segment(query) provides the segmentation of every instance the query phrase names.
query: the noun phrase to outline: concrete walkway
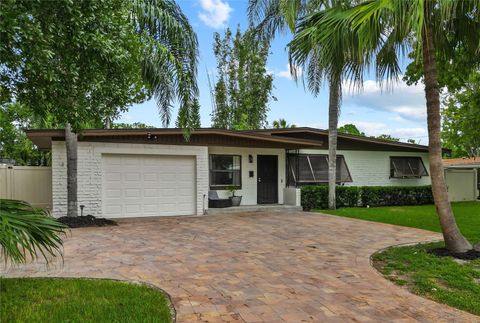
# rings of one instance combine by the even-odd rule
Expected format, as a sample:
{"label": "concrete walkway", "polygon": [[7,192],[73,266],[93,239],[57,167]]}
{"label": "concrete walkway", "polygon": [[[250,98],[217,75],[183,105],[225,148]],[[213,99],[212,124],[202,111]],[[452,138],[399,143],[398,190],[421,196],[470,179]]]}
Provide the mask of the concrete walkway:
{"label": "concrete walkway", "polygon": [[377,250],[391,245],[439,239],[440,235],[431,232],[338,217],[300,212],[289,213],[272,212],[198,217],[175,217],[121,222],[118,227],[73,229],[65,243],[65,260],[63,265],[57,264],[47,270],[41,263],[8,271],[7,276],[52,276],[97,277],[145,281],[160,287],[170,294],[177,312],[177,322],[368,322],[479,322],[480,318],[414,295],[384,279],[370,266],[369,256]]}

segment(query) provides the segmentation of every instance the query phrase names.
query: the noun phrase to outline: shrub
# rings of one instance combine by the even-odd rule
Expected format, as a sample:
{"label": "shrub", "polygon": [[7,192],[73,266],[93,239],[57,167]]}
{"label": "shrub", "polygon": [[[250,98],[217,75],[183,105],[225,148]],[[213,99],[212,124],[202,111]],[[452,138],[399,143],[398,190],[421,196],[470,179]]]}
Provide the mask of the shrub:
{"label": "shrub", "polygon": [[[337,186],[336,193],[336,202],[338,207],[373,206],[371,207],[380,206],[412,205],[433,204],[433,198],[430,186],[365,186],[361,187],[351,186]],[[316,186],[305,186],[301,188],[301,195],[302,205],[305,210],[316,209],[324,209],[328,208],[328,186],[324,185]]]}
{"label": "shrub", "polygon": [[[301,192],[301,196],[302,204],[303,208],[307,210],[314,209],[324,209],[328,208],[328,186],[324,185],[319,185],[317,186],[306,186],[302,187]],[[360,191],[359,187],[341,186],[337,186],[336,191],[336,202],[338,207],[349,207],[358,206],[360,201]]]}
{"label": "shrub", "polygon": [[362,205],[375,207],[376,206],[389,206],[412,205],[433,204],[433,197],[431,189],[431,186],[388,186],[384,187],[376,186],[366,186],[361,188],[362,192],[361,195]]}

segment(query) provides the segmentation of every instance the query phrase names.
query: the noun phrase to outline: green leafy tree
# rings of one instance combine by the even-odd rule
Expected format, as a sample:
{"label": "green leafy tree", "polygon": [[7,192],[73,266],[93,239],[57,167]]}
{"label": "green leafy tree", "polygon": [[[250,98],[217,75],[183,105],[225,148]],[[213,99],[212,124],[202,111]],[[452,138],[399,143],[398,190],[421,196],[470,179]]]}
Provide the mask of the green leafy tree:
{"label": "green leafy tree", "polygon": [[231,30],[227,28],[223,39],[219,33],[215,33],[213,50],[217,61],[217,80],[211,93],[214,105],[212,117],[213,127],[239,130],[264,128],[267,124],[266,117],[269,109],[268,105],[269,101],[276,98],[272,95],[273,83],[273,76],[267,72],[266,64],[269,52],[269,42],[256,38],[251,28],[242,34],[238,26],[237,33],[233,36]]}
{"label": "green leafy tree", "polygon": [[[479,104],[478,93],[480,85],[480,74],[477,60],[472,59],[472,52],[468,50],[461,44],[453,49],[455,59],[453,60],[440,53],[436,55],[438,76],[438,83],[443,92],[442,109],[442,131],[441,135],[443,142],[443,146],[452,150],[452,156],[457,157],[480,155],[480,122],[478,118],[480,112],[478,109]],[[422,59],[416,59],[408,65],[403,79],[410,85],[424,82],[422,63]],[[410,58],[414,59],[415,52],[411,52]]]}
{"label": "green leafy tree", "polygon": [[417,144],[416,140],[410,138],[406,140],[408,141],[406,142],[413,144]]}
{"label": "green leafy tree", "polygon": [[361,136],[365,136],[365,133],[360,131],[354,124],[346,124],[341,127],[338,128],[338,133],[348,134],[353,135]]}
{"label": "green leafy tree", "polygon": [[277,120],[274,120],[272,124],[274,129],[292,128],[296,128],[296,125],[294,124],[288,124],[286,120],[287,119],[281,118]]}
{"label": "green leafy tree", "polygon": [[352,33],[348,29],[342,30],[342,37],[336,37],[334,42],[330,39],[311,38],[309,32],[311,20],[304,20],[303,17],[312,13],[321,12],[327,8],[349,6],[353,1],[322,0],[318,1],[306,1],[250,0],[249,9],[250,19],[257,24],[257,29],[261,35],[271,39],[279,32],[288,30],[296,36],[289,46],[290,66],[293,76],[297,77],[297,67],[301,66],[306,72],[305,77],[308,88],[314,95],[318,95],[323,84],[327,83],[329,87],[329,124],[328,128],[329,162],[328,182],[329,190],[329,209],[336,209],[336,175],[338,120],[340,111],[342,91],[342,81],[349,80],[353,86],[358,86],[362,83],[364,66],[363,57],[353,45],[357,43],[356,34]]}
{"label": "green leafy tree", "polygon": [[398,141],[401,139],[397,138],[396,138],[389,134],[381,134],[376,137],[378,139],[380,139],[392,141]]}
{"label": "green leafy tree", "polygon": [[445,100],[445,106],[443,110],[442,137],[445,147],[452,149],[452,157],[476,156],[480,156],[480,72],[477,71],[471,74],[462,87],[450,93]]}
{"label": "green leafy tree", "polygon": [[132,123],[113,123],[111,128],[114,129],[143,129],[154,128],[154,127],[141,122],[136,122]]}
{"label": "green leafy tree", "polygon": [[0,159],[12,160],[17,165],[23,166],[28,165],[50,165],[50,153],[39,151],[27,137],[22,129],[34,127],[40,124],[31,118],[31,114],[29,109],[17,103],[18,104],[6,104],[0,105]]}
{"label": "green leafy tree", "polygon": [[188,110],[184,109],[179,111],[179,114],[177,118],[176,125],[177,128],[187,128],[196,129],[201,128],[200,111],[200,105],[198,99],[195,99],[192,108]]}
{"label": "green leafy tree", "polygon": [[[401,72],[398,54],[408,52],[411,47],[415,52],[414,57],[420,60],[424,78],[428,125],[430,174],[432,182],[432,191],[446,246],[451,252],[466,252],[472,248],[471,244],[464,238],[457,226],[449,200],[443,172],[442,155],[442,146],[440,138],[441,123],[440,110],[440,92],[437,68],[437,56],[443,56],[447,60],[455,61],[455,48],[462,48],[474,57],[480,51],[480,17],[479,12],[480,0],[460,0],[456,1],[426,0],[405,1],[401,0],[379,0],[362,2],[350,8],[333,8],[306,18],[305,24],[312,26],[310,37],[315,40],[321,39],[334,44],[349,34],[343,31],[353,31],[358,37],[357,47],[365,56],[367,60],[374,58],[378,81],[397,79]],[[474,64],[480,64],[477,59]],[[478,244],[475,249],[480,249]]]}
{"label": "green leafy tree", "polygon": [[178,99],[183,116],[188,114],[184,111],[191,110],[198,91],[196,84],[197,46],[196,36],[187,20],[175,2],[167,0],[46,1],[42,0],[5,0],[0,3],[0,35],[3,43],[0,49],[0,97],[3,102],[19,102],[32,109],[32,113],[41,118],[53,118],[53,124],[64,125],[67,151],[67,177],[68,215],[77,216],[76,171],[76,132],[87,123],[114,117],[133,103],[141,102],[153,93],[157,102],[162,120],[167,126],[170,121],[170,113],[173,100]]}

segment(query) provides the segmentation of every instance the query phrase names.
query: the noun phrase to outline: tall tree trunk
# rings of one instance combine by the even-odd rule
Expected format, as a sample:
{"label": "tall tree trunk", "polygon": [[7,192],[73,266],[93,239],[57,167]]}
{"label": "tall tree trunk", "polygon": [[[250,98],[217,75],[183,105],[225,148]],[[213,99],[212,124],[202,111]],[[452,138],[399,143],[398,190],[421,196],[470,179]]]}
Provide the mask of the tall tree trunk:
{"label": "tall tree trunk", "polygon": [[337,148],[337,134],[339,109],[341,94],[341,84],[338,78],[333,77],[330,79],[329,92],[329,117],[328,140],[329,147],[328,162],[328,207],[332,210],[336,209],[336,170]]}
{"label": "tall tree trunk", "polygon": [[65,127],[65,139],[67,159],[67,216],[71,216],[73,217],[78,215],[77,186],[77,134],[72,132],[71,126],[68,122]]}
{"label": "tall tree trunk", "polygon": [[[423,65],[425,81],[425,91],[427,106],[427,113],[429,144],[429,153],[430,173],[432,185],[432,191],[437,212],[446,246],[446,248],[452,252],[465,252],[473,248],[471,245],[463,236],[459,230],[455,220],[449,199],[445,181],[442,160],[442,146],[440,138],[441,124],[440,107],[439,88],[437,74],[435,52],[435,46],[431,26],[426,23],[422,33]],[[426,11],[425,17],[429,18],[428,9],[428,5],[425,5]]]}

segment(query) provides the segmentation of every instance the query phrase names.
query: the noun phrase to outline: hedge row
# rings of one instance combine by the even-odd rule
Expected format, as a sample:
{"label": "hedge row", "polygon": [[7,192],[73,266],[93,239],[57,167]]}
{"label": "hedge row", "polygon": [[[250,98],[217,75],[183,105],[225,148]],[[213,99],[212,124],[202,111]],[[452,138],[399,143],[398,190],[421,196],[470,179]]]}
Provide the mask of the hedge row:
{"label": "hedge row", "polygon": [[[371,206],[371,207],[382,206],[416,205],[433,204],[433,199],[431,186],[365,186],[361,187],[351,186],[337,186],[336,193],[336,201],[337,207]],[[328,208],[328,186],[305,186],[301,188],[301,198],[303,208],[307,210],[314,209],[324,209]]]}

